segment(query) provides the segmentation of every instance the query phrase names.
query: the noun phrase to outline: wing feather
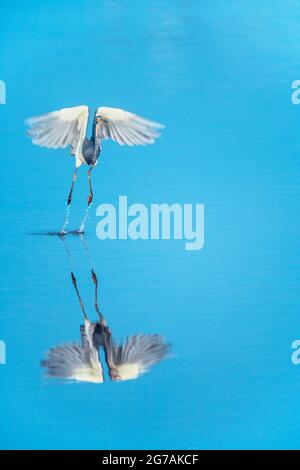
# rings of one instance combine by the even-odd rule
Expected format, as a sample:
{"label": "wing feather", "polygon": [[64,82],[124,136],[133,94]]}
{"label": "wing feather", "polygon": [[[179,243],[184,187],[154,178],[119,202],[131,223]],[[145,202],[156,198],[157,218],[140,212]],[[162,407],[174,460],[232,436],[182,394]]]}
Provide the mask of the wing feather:
{"label": "wing feather", "polygon": [[159,129],[164,129],[163,125],[153,121],[148,120],[137,115],[118,108],[101,107],[96,110],[96,115],[101,117],[101,137],[104,139],[110,138],[121,145],[145,145],[154,143],[156,138],[160,137]]}
{"label": "wing feather", "polygon": [[28,119],[24,122],[29,126],[28,134],[34,144],[49,148],[65,148],[70,144],[74,150],[81,143],[85,137],[89,114],[89,108],[86,106],[76,106],[78,107],[65,108],[40,116]]}
{"label": "wing feather", "polygon": [[141,334],[127,338],[124,344],[119,345],[113,343],[111,337],[106,338],[105,346],[108,364],[110,369],[110,374],[113,380],[128,380],[136,378],[141,374],[146,372],[150,367],[164,359],[168,354],[170,349],[170,345],[166,343],[162,337],[158,335],[145,335]]}
{"label": "wing feather", "polygon": [[117,133],[118,137],[118,143],[121,145],[126,145],[127,143],[127,139],[123,132],[122,131],[122,127],[117,124],[118,123],[113,123],[113,127],[116,135]]}
{"label": "wing feather", "polygon": [[103,383],[103,372],[101,364],[99,360],[95,355],[96,351],[91,352],[86,348],[76,343],[66,343],[49,350],[47,354],[47,358],[41,362],[42,367],[45,367],[49,376],[96,383]]}
{"label": "wing feather", "polygon": [[150,144],[154,143],[155,139],[154,138],[154,134],[151,136],[144,131],[144,129],[141,130],[134,126],[130,127],[127,123],[124,127],[125,127],[127,131],[132,137],[132,139],[142,145]]}

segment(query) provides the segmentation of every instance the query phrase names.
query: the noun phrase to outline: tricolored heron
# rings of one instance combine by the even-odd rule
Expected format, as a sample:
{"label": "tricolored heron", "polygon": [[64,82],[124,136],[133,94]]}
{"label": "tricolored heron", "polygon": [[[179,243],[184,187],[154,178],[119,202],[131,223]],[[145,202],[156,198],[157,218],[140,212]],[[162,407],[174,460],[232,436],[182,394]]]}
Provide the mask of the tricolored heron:
{"label": "tricolored heron", "polygon": [[142,145],[153,144],[160,135],[159,130],[165,127],[158,123],[143,118],[135,114],[117,108],[105,107],[101,107],[97,108],[94,115],[92,135],[89,139],[87,136],[87,129],[90,113],[88,106],[83,105],[74,107],[61,109],[41,116],[30,118],[25,121],[30,128],[27,132],[34,144],[49,148],[63,148],[70,146],[71,155],[75,156],[76,167],[67,201],[68,207],[71,203],[74,185],[76,180],[78,168],[83,164],[89,165],[88,176],[89,187],[88,206],[92,203],[93,193],[91,181],[91,171],[97,164],[101,149],[101,140],[110,138],[114,141],[121,145]]}
{"label": "tricolored heron", "polygon": [[109,376],[112,381],[122,381],[135,379],[147,371],[154,365],[167,357],[171,346],[165,342],[162,336],[155,334],[138,334],[127,338],[124,343],[115,343],[110,330],[103,315],[100,311],[98,301],[98,281],[95,271],[91,268],[91,275],[94,286],[94,305],[99,321],[91,323],[87,316],[74,273],[71,271],[71,278],[84,318],[84,325],[80,326],[81,338],[81,343],[65,343],[50,349],[47,354],[47,358],[40,363],[45,367],[49,376],[93,383],[102,383],[104,380],[103,367],[100,360],[99,351],[103,348]]}

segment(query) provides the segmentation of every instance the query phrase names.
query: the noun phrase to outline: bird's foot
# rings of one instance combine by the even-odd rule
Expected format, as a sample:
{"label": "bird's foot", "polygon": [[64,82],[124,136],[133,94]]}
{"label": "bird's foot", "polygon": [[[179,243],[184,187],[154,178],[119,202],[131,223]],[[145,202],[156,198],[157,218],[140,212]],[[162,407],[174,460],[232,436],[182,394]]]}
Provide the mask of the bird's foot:
{"label": "bird's foot", "polygon": [[88,197],[88,205],[89,207],[92,202],[93,198],[93,194],[90,193]]}

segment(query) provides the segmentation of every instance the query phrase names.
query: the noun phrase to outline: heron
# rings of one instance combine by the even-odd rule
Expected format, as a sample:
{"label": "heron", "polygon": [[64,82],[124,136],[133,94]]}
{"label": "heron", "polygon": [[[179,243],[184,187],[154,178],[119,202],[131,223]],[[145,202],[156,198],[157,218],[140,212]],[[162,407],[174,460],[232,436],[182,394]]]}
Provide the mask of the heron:
{"label": "heron", "polygon": [[[95,303],[96,309],[99,315],[99,322],[91,323],[87,316],[83,302],[79,292],[75,275],[71,271],[71,279],[77,295],[84,319],[84,324],[80,326],[81,339],[81,343],[65,343],[50,349],[47,354],[47,359],[41,361],[41,365],[47,369],[47,374],[52,377],[65,378],[71,379],[77,381],[95,383],[101,383],[104,381],[103,372],[103,368],[99,358],[98,350],[102,342],[102,336],[107,329],[105,319],[101,314],[98,307],[97,296],[95,298]],[[93,279],[96,279],[96,275],[92,272]]]}
{"label": "heron", "polygon": [[89,186],[88,207],[93,202],[93,192],[91,178],[91,171],[97,164],[102,148],[102,140],[111,139],[118,144],[131,146],[153,144],[160,135],[159,130],[165,128],[162,124],[144,118],[122,109],[109,107],[100,107],[95,109],[91,137],[87,138],[87,130],[90,114],[89,106],[82,105],[73,107],[60,109],[43,115],[27,119],[25,122],[28,127],[27,134],[31,139],[33,144],[48,148],[65,148],[69,146],[71,155],[75,157],[75,169],[67,201],[67,206],[71,205],[74,186],[77,176],[77,170],[83,164],[88,165],[88,182]]}
{"label": "heron", "polygon": [[41,361],[41,365],[46,369],[48,376],[83,382],[98,383],[104,383],[104,368],[101,362],[99,352],[103,350],[110,381],[121,381],[132,380],[147,372],[150,368],[168,356],[171,346],[165,342],[163,337],[157,334],[139,334],[130,336],[122,343],[115,342],[106,320],[99,307],[98,296],[98,279],[93,267],[90,275],[94,285],[94,307],[98,317],[97,322],[91,322],[88,317],[79,290],[75,274],[71,271],[71,278],[84,319],[84,324],[80,326],[81,343],[64,343],[48,350],[46,360]]}

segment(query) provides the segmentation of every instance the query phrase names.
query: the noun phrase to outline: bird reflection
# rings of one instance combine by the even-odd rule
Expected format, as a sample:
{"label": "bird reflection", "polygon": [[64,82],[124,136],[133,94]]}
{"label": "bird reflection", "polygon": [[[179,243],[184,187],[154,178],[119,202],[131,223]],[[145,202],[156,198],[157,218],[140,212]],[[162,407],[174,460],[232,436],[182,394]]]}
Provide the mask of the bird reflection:
{"label": "bird reflection", "polygon": [[[81,343],[65,343],[51,348],[46,355],[46,359],[40,363],[44,367],[48,376],[82,382],[99,383],[104,382],[104,368],[101,362],[100,352],[104,351],[105,364],[111,381],[123,381],[136,379],[142,374],[146,372],[154,365],[167,357],[171,346],[165,342],[162,336],[155,334],[139,334],[129,337],[122,343],[115,342],[105,319],[99,308],[98,299],[98,279],[93,267],[90,276],[94,286],[94,307],[98,318],[96,322],[91,322],[88,317],[79,290],[75,274],[71,271],[71,279],[83,316],[84,324],[80,326]],[[90,255],[85,240],[81,234],[80,238],[90,259]],[[69,258],[71,253],[64,237],[60,237],[64,242]]]}

